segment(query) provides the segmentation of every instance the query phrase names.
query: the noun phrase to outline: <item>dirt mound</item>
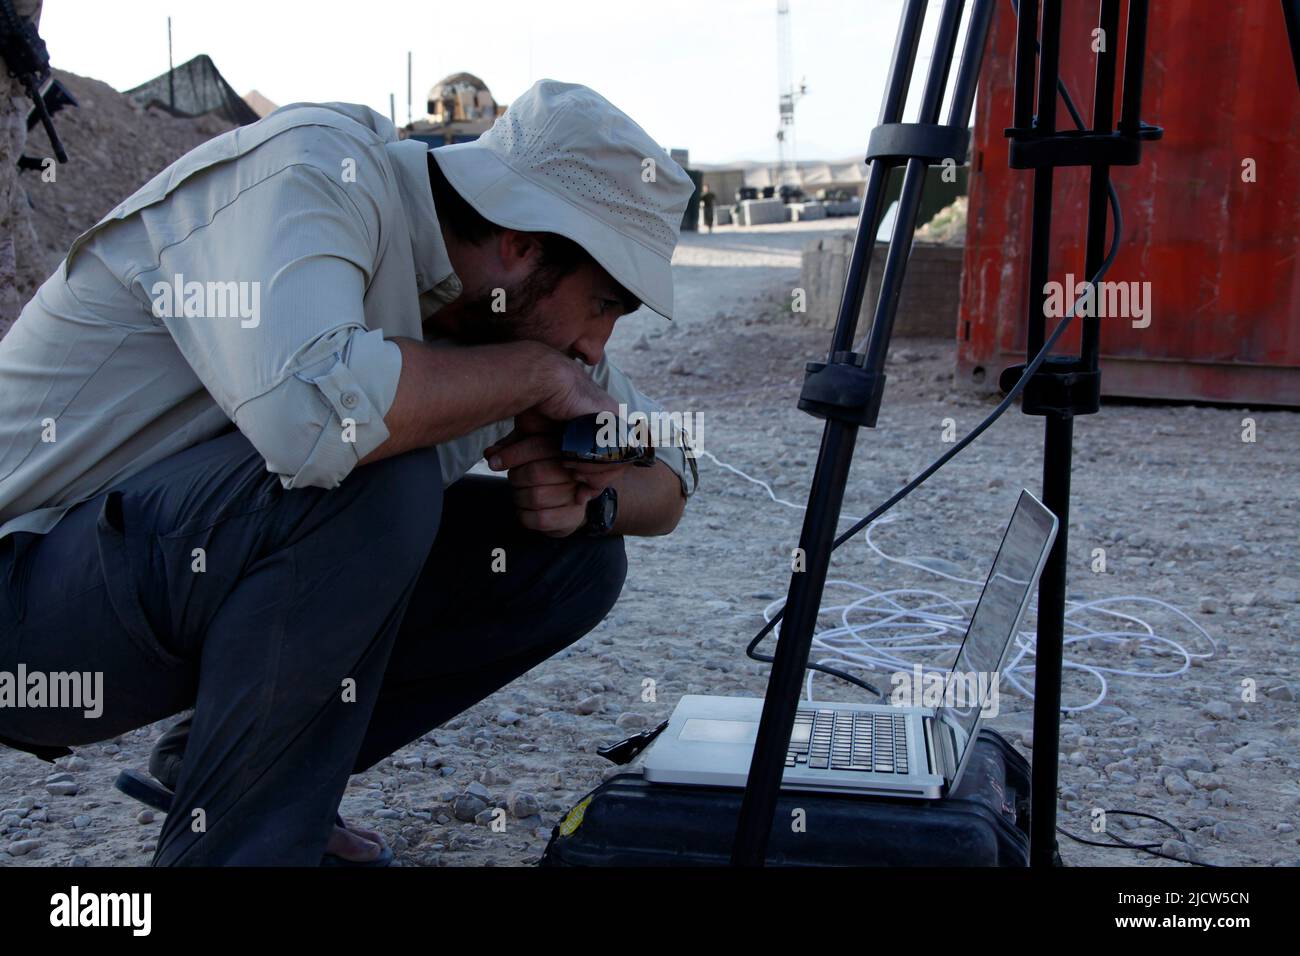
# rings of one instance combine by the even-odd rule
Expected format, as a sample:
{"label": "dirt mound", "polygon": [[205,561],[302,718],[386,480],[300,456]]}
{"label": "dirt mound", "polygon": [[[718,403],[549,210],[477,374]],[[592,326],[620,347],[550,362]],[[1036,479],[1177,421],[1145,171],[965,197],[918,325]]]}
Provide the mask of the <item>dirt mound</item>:
{"label": "dirt mound", "polygon": [[[60,263],[72,241],[153,176],[195,146],[231,128],[231,124],[213,117],[177,118],[159,110],[142,108],[128,97],[100,81],[56,69],[55,74],[78,100],[80,106],[67,108],[54,116],[55,127],[69,155],[69,163],[54,167],[54,181],[46,181],[40,170],[24,172],[19,180],[27,195],[38,246],[18,263],[19,294],[25,302]],[[26,155],[42,157],[54,154],[40,125],[29,134]]]}

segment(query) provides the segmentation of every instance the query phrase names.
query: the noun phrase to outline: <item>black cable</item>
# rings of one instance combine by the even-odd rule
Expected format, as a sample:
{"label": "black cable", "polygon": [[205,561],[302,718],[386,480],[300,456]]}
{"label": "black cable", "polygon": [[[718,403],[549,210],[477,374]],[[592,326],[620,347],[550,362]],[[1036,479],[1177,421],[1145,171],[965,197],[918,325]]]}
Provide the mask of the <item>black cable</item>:
{"label": "black cable", "polygon": [[[993,411],[950,449],[933,462],[915,478],[836,539],[832,546],[833,552],[906,497],[983,433],[1012,405],[1068,327],[1083,296],[1074,303],[1035,356],[1026,366],[1019,379]],[[1110,269],[1121,245],[1123,230],[1122,212],[1114,185],[1108,181],[1108,197],[1113,219],[1112,241],[1106,257],[1088,284],[1095,295],[1095,287]],[[746,648],[746,655],[751,659],[767,663],[774,663],[774,656],[757,651],[758,646],[784,617],[784,606],[755,636]],[[805,668],[839,678],[868,691],[883,699],[883,695],[879,689],[861,679],[826,665],[808,663]],[[1086,127],[1063,82],[1058,77],[1057,88],[1077,128],[1083,131]],[[1016,0],[1011,0],[1013,8],[1018,13]]]}
{"label": "black cable", "polygon": [[[1217,868],[1216,865],[1193,859],[1185,859],[1162,852],[1158,849],[1164,844],[1154,843],[1147,844],[1131,843],[1106,830],[1106,834],[1113,842],[1096,841],[1080,837],[1058,826],[1056,832],[1080,844],[1106,849],[1123,849],[1138,850],[1157,857],[1208,868]],[[1186,843],[1186,837],[1181,828],[1169,821],[1152,814],[1136,811],[1114,810],[1103,810],[1107,815],[1139,817],[1152,820],[1166,827],[1175,833],[1179,841]]]}

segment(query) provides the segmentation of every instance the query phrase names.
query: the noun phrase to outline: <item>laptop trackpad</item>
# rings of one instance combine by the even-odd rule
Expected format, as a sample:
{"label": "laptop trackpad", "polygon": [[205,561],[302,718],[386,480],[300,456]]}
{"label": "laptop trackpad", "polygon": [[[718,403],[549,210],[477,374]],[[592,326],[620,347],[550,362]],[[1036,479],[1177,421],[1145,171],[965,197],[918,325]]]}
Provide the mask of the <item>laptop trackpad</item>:
{"label": "laptop trackpad", "polygon": [[678,739],[684,741],[694,741],[712,743],[752,744],[756,740],[758,723],[753,721],[748,721],[702,718],[691,718],[686,721]]}

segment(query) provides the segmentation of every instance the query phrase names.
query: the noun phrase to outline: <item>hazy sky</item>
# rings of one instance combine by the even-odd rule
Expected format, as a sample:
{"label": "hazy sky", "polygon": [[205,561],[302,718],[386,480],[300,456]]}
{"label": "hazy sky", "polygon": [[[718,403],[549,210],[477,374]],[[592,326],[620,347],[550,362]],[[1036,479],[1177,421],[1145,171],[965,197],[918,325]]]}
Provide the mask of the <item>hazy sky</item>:
{"label": "hazy sky", "polygon": [[[396,95],[398,123],[406,122],[406,53],[412,51],[415,113],[421,115],[429,86],[447,74],[464,70],[482,77],[499,101],[508,103],[535,80],[547,77],[591,86],[635,119],[664,147],[689,148],[692,162],[713,163],[742,159],[775,160],[778,127],[776,0],[350,0],[168,0],[46,0],[40,28],[55,66],[127,89],[167,70],[167,16],[172,16],[175,63],[206,52],[239,94],[255,88],[276,103],[338,100],[364,103],[387,115],[390,92]],[[876,121],[902,0],[790,0],[794,78],[805,78],[809,92],[796,108],[798,157],[838,159],[861,154]],[[927,43],[917,60],[928,61]]]}

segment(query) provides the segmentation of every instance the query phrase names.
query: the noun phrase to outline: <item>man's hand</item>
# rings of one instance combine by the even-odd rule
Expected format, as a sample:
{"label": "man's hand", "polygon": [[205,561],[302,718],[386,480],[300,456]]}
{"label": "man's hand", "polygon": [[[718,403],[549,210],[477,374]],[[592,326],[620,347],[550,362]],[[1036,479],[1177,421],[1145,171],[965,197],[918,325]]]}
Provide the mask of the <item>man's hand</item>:
{"label": "man's hand", "polygon": [[495,471],[505,471],[511,485],[520,522],[526,527],[554,537],[569,536],[586,522],[586,504],[598,495],[625,466],[568,462],[560,459],[560,438],[558,425],[534,409],[517,416],[514,431],[484,453],[490,468]]}
{"label": "man's hand", "polygon": [[515,432],[521,431],[521,418],[525,429],[532,431],[545,431],[558,422],[561,426],[571,419],[603,411],[618,412],[619,406],[615,399],[593,381],[576,361],[552,363],[548,394],[542,401],[516,418]]}

